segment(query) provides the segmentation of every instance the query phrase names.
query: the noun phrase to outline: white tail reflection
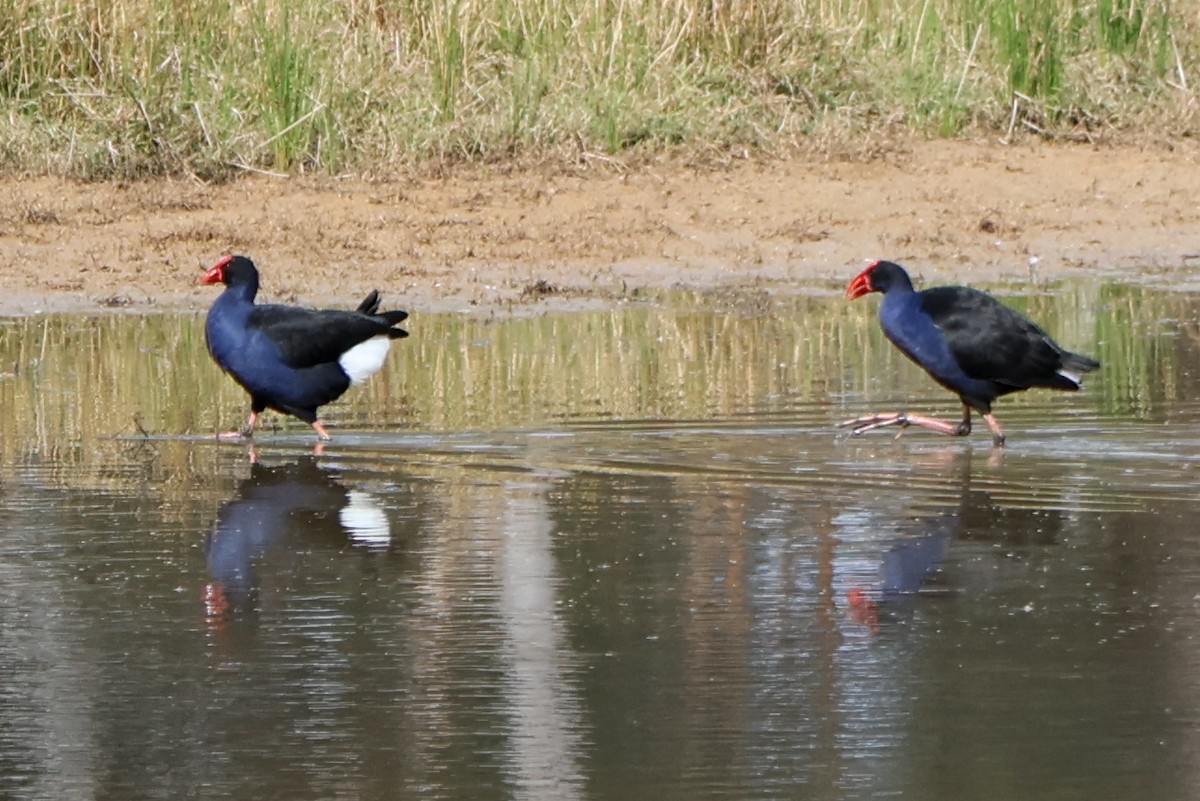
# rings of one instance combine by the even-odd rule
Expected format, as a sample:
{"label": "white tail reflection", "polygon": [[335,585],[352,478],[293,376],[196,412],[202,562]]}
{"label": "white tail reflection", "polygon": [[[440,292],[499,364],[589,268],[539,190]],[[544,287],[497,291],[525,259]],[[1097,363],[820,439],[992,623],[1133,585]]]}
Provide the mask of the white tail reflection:
{"label": "white tail reflection", "polygon": [[385,549],[390,545],[391,539],[390,525],[387,516],[376,498],[370,494],[360,490],[352,489],[347,492],[347,504],[338,511],[340,523],[346,530],[350,539],[354,544],[372,549]]}

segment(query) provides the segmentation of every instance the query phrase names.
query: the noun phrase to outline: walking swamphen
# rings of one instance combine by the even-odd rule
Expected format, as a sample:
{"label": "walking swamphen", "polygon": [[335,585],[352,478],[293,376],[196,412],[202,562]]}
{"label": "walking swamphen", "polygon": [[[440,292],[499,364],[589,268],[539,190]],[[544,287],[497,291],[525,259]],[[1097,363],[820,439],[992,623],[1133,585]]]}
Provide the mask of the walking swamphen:
{"label": "walking swamphen", "polygon": [[943,434],[965,436],[971,432],[971,409],[978,411],[991,430],[995,446],[1003,446],[1006,436],[991,411],[992,401],[1001,396],[1035,387],[1074,391],[1080,388],[1082,374],[1099,369],[1100,363],[1088,357],[1066,351],[1033,323],[982,291],[958,285],[916,291],[902,266],[888,261],[876,261],[855,277],[845,293],[851,300],[875,291],[885,295],[878,314],[885,336],[940,384],[959,395],[964,407],[961,423],[905,413],[886,413],[857,418],[840,423],[858,435],[880,427],[916,425]]}
{"label": "walking swamphen", "polygon": [[223,284],[227,287],[211,306],[205,324],[206,341],[213,360],[251,395],[251,413],[244,428],[221,437],[251,437],[260,413],[268,408],[297,417],[312,426],[321,440],[329,440],[329,434],[317,418],[317,409],[341,396],[352,385],[360,384],[382,367],[392,339],[407,337],[407,331],[394,327],[408,316],[403,310],[379,312],[379,293],[373,290],[355,311],[315,310],[279,305],[256,305],[254,301],[259,287],[259,272],[248,257],[233,254],[216,263],[201,279],[202,285]]}

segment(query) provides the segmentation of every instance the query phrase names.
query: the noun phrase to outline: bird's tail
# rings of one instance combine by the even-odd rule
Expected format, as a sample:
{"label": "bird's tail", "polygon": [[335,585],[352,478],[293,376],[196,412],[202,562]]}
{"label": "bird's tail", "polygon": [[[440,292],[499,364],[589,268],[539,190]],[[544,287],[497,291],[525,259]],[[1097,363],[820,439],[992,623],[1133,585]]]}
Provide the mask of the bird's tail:
{"label": "bird's tail", "polygon": [[1070,381],[1078,387],[1082,382],[1082,375],[1096,370],[1100,367],[1100,362],[1089,357],[1074,353],[1063,351],[1061,357],[1061,365],[1057,373]]}
{"label": "bird's tail", "polygon": [[[390,326],[394,326],[406,319],[408,315],[406,311],[394,310],[373,315],[383,320]],[[402,329],[389,326],[388,333],[389,338],[394,339],[408,337],[408,332]]]}
{"label": "bird's tail", "polygon": [[1068,352],[1064,352],[1062,362],[1063,368],[1073,372],[1086,373],[1097,370],[1101,366],[1099,362],[1089,357],[1078,354]]}
{"label": "bird's tail", "polygon": [[379,312],[381,298],[378,290],[372,290],[356,308],[357,312],[381,319],[389,326],[388,336],[392,339],[408,337],[407,331],[393,327],[407,318],[409,313],[399,310]]}
{"label": "bird's tail", "polygon": [[372,290],[359,305],[356,309],[357,312],[369,315],[374,315],[378,311],[381,299],[378,290]]}

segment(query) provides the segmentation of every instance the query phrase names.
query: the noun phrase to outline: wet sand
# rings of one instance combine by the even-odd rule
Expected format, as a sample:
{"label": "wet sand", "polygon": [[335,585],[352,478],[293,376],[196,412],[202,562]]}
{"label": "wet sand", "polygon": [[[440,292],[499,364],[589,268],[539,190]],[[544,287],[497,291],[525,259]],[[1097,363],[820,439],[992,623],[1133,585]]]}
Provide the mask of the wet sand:
{"label": "wet sand", "polygon": [[116,308],[140,312],[206,307],[215,293],[196,284],[202,270],[228,252],[254,257],[263,274],[263,298],[314,305],[354,303],[373,286],[382,290],[388,303],[419,311],[474,310],[503,313],[612,304],[637,293],[677,288],[724,293],[835,291],[874,257],[901,261],[924,281],[978,283],[1041,281],[1096,274],[1132,280],[1151,274],[1189,286],[1192,261],[1200,257],[1200,208],[1193,196],[1200,179],[1200,151],[1190,144],[1168,149],[938,141],[913,144],[863,164],[818,156],[780,161],[735,161],[719,167],[658,164],[627,171],[612,163],[538,169],[464,168],[446,177],[367,182],[355,179],[254,177],[220,187],[185,181],[83,184],[55,178],[0,179],[7,202],[0,212],[0,314]]}

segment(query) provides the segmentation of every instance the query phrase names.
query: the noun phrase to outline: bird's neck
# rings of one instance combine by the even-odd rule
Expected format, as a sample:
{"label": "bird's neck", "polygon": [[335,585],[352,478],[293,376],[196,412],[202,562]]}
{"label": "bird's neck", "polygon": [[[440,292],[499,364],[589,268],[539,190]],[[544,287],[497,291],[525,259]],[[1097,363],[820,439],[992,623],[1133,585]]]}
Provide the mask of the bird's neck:
{"label": "bird's neck", "polygon": [[902,273],[892,277],[884,296],[911,294],[915,293],[914,287],[908,275]]}
{"label": "bird's neck", "polygon": [[227,286],[222,296],[228,298],[227,302],[253,304],[259,288],[257,280],[254,280]]}
{"label": "bird's neck", "polygon": [[894,283],[884,294],[883,301],[881,305],[881,312],[885,307],[890,309],[909,305],[915,302],[918,294],[910,283]]}

